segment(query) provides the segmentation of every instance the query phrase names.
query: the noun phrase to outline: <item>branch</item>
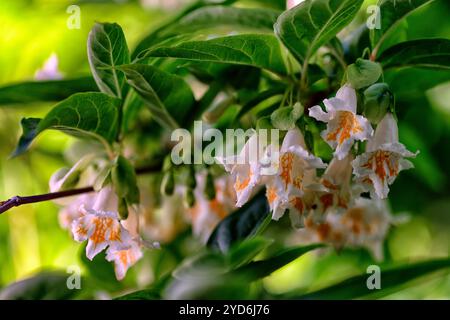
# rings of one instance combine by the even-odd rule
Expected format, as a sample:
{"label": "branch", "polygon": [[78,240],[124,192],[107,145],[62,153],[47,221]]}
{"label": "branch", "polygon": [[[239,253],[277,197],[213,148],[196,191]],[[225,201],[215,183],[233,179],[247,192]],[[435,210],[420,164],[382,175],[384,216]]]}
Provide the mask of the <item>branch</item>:
{"label": "branch", "polygon": [[[86,193],[94,192],[94,188],[91,186],[82,188],[44,194],[24,197],[18,196],[13,197],[5,201],[0,201],[0,214],[4,213],[12,208],[27,204],[42,202],[61,198],[73,196]],[[162,166],[160,162],[159,164],[150,165],[146,167],[136,168],[136,174],[140,175],[148,173],[160,171]]]}

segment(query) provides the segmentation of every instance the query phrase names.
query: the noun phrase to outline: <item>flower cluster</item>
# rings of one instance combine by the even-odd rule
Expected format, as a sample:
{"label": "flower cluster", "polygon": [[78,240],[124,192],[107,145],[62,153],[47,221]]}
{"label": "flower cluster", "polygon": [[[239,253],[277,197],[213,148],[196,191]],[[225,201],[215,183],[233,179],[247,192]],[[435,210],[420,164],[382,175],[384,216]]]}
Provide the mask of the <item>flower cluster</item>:
{"label": "flower cluster", "polygon": [[[57,203],[63,206],[59,214],[60,225],[64,228],[70,230],[75,240],[79,242],[87,241],[86,256],[91,260],[98,254],[106,249],[106,260],[114,262],[117,280],[122,280],[130,267],[143,257],[142,248],[155,248],[155,243],[149,244],[143,238],[151,239],[167,243],[173,240],[190,222],[194,234],[205,243],[210,234],[220,221],[235,209],[234,203],[235,199],[231,181],[228,176],[217,177],[214,181],[215,195],[212,199],[205,197],[206,179],[206,172],[198,172],[196,176],[197,185],[194,191],[196,202],[192,208],[186,207],[183,203],[184,186],[178,186],[173,195],[161,195],[159,203],[155,202],[153,197],[147,196],[152,193],[147,182],[139,187],[143,195],[139,206],[128,207],[129,214],[126,220],[120,220],[118,213],[118,197],[110,185],[104,186],[99,192],[83,194],[74,198],[58,199]],[[78,186],[92,185],[98,173],[92,169],[93,156],[85,156],[74,165],[70,170],[62,169],[55,173],[50,180],[50,188],[53,193],[62,190],[74,174],[78,171],[83,172],[78,178]]]}
{"label": "flower cluster", "polygon": [[[348,246],[363,246],[371,249],[375,257],[381,258],[381,243],[393,219],[390,215],[384,199],[388,197],[389,188],[401,170],[411,168],[412,164],[404,158],[416,156],[399,143],[397,123],[392,114],[388,112],[377,126],[375,133],[368,119],[357,114],[357,98],[355,90],[350,85],[345,85],[337,92],[336,97],[324,100],[325,111],[321,106],[310,107],[309,116],[319,121],[327,123],[327,127],[320,135],[334,149],[334,157],[328,165],[309,151],[305,143],[302,132],[297,128],[289,130],[284,138],[279,153],[271,144],[262,150],[258,150],[256,160],[236,163],[236,157],[243,158],[258,142],[258,134],[251,137],[239,155],[218,160],[235,180],[234,187],[237,197],[237,206],[242,206],[259,186],[265,186],[267,199],[271,207],[273,219],[277,220],[288,211],[294,227],[299,229],[303,240],[319,241],[331,243],[337,247]],[[275,174],[265,175],[262,170],[265,157],[275,157]],[[354,141],[367,141],[365,152],[355,156]],[[363,198],[362,193],[370,191],[371,198]],[[320,176],[317,169],[325,169]]]}

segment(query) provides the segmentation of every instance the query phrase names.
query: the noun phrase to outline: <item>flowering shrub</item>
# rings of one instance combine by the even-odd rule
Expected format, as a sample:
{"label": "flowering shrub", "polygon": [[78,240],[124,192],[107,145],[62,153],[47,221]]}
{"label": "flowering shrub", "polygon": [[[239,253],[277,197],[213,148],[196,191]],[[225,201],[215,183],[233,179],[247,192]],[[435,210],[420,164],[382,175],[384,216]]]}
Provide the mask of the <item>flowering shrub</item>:
{"label": "flowering shrub", "polygon": [[[14,198],[1,203],[1,212],[25,203],[52,200],[60,206],[60,223],[77,242],[86,242],[85,254],[89,261],[104,252],[104,259],[113,263],[117,280],[123,280],[129,270],[151,250],[174,250],[172,244],[186,237],[194,240],[190,254],[168,277],[159,277],[143,295],[168,298],[227,297],[227,292],[247,291],[249,283],[261,279],[307,252],[329,246],[338,251],[347,248],[366,248],[376,261],[383,261],[383,244],[391,226],[405,220],[392,214],[389,204],[389,188],[403,171],[414,167],[409,160],[419,156],[419,150],[408,150],[399,139],[395,92],[385,80],[385,73],[402,67],[449,69],[450,43],[449,39],[424,39],[391,44],[387,40],[406,16],[431,1],[379,1],[380,26],[372,28],[358,17],[367,17],[361,9],[364,0],[306,0],[297,5],[289,0],[287,11],[264,6],[248,8],[234,5],[240,1],[213,1],[201,0],[187,7],[174,18],[148,35],[130,52],[122,27],[115,23],[96,23],[87,40],[87,57],[96,87],[74,92],[63,90],[68,85],[58,67],[58,59],[54,54],[36,74],[43,91],[56,84],[65,96],[42,118],[24,118],[21,122],[23,133],[12,156],[17,157],[28,151],[35,138],[46,130],[59,130],[80,140],[69,148],[77,158],[75,163],[54,173],[49,182],[51,193],[31,198]],[[197,137],[194,128],[199,122],[209,132],[246,129],[250,134],[233,136],[232,141],[214,141],[217,145],[202,145],[197,139],[213,142],[212,136]],[[289,243],[297,246],[276,252],[267,249],[271,243],[271,227],[283,233],[276,241],[280,247]],[[195,153],[211,155],[212,163],[197,161]],[[423,270],[427,272],[448,266],[447,262]],[[235,148],[234,138],[242,138],[245,143]],[[350,33],[359,22],[361,33]],[[282,223],[289,215],[291,227]]]}

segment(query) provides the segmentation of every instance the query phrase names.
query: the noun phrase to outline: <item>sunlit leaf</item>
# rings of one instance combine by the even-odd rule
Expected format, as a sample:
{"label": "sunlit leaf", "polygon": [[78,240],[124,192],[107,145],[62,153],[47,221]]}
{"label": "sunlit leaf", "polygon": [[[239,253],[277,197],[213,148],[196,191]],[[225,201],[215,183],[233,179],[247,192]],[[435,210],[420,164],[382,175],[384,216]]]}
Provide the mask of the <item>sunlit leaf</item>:
{"label": "sunlit leaf", "polygon": [[261,34],[247,34],[245,35],[238,35],[222,37],[204,41],[197,41],[185,42],[172,47],[161,47],[149,50],[143,53],[139,58],[158,57],[166,57],[187,60],[236,64],[253,66],[263,68],[281,74],[285,74],[286,70],[278,41],[274,36]]}
{"label": "sunlit leaf", "polygon": [[128,83],[133,87],[149,108],[156,120],[160,122],[162,125],[172,129],[178,127],[177,121],[182,121],[189,112],[195,101],[193,94],[190,88],[181,77],[167,73],[150,65],[131,64],[120,67],[120,70],[125,73]]}
{"label": "sunlit leaf", "polygon": [[381,269],[381,289],[377,290],[368,290],[367,281],[370,274],[367,273],[350,278],[339,283],[323,289],[313,292],[298,296],[293,296],[290,298],[303,299],[352,299],[359,298],[373,294],[378,298],[392,293],[407,282],[436,271],[450,268],[450,259],[434,260],[418,263],[414,263],[386,270]]}
{"label": "sunlit leaf", "polygon": [[267,276],[303,255],[313,250],[323,247],[323,245],[319,244],[312,244],[314,245],[303,246],[286,249],[281,252],[280,253],[265,260],[257,261],[251,263],[243,266],[231,272],[234,274],[242,276],[249,281],[252,281],[263,278]]}
{"label": "sunlit leaf", "polygon": [[82,77],[80,78],[66,79],[60,80],[30,81],[7,85],[0,88],[0,105],[19,104],[31,103],[36,102],[59,101],[68,97],[75,93],[91,91],[96,91],[97,87],[92,77]]}
{"label": "sunlit leaf", "polygon": [[124,81],[124,75],[116,69],[117,66],[129,63],[130,59],[129,53],[125,37],[121,28],[118,24],[102,23],[96,23],[89,35],[88,40],[88,56],[92,74],[100,90],[105,93],[118,98],[122,98],[122,88]]}
{"label": "sunlit leaf", "polygon": [[275,32],[284,44],[297,59],[301,63],[308,60],[320,47],[335,37],[337,33],[350,23],[354,18],[364,0],[306,0],[299,5],[287,11],[280,15],[275,26]]}
{"label": "sunlit leaf", "polygon": [[118,107],[121,101],[102,93],[78,93],[59,103],[41,120],[37,119],[26,119],[22,120],[23,134],[13,155],[16,156],[21,154],[26,151],[31,143],[39,134],[45,130],[50,129],[58,130],[77,137],[92,138],[99,140],[105,144],[110,143],[116,138],[118,127]]}

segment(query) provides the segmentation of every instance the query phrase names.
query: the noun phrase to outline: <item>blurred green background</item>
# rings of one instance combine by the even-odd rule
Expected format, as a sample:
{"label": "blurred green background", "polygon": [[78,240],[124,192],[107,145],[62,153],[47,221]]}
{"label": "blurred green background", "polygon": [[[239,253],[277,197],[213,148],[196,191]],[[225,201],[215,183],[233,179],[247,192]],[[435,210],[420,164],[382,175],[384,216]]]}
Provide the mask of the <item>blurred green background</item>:
{"label": "blurred green background", "polygon": [[[450,81],[449,72],[405,69],[392,75],[387,74],[397,98],[401,140],[409,150],[420,150],[420,154],[414,161],[416,169],[403,172],[392,188],[390,198],[391,206],[396,214],[409,214],[409,222],[392,229],[386,242],[385,251],[387,263],[449,256],[450,250],[450,125],[450,82],[435,87],[436,79]],[[53,52],[59,57],[59,69],[64,75],[72,77],[90,74],[86,53],[86,41],[88,33],[95,21],[118,22],[124,29],[130,48],[151,29],[166,18],[187,1],[161,1],[155,0],[125,1],[0,0],[0,85],[33,79],[35,73]],[[73,241],[68,233],[59,227],[57,216],[57,206],[49,202],[15,208],[0,216],[0,288],[44,269],[65,269],[70,265],[82,265],[79,260],[81,245]],[[7,159],[20,134],[19,122],[22,117],[43,116],[51,105],[1,106],[0,111],[0,201],[16,195],[29,195],[48,192],[48,179],[52,173],[64,165],[62,152],[72,141],[67,136],[53,131],[42,135],[32,151],[14,160]],[[346,250],[340,253],[330,252],[323,255],[307,254],[265,279],[264,284],[269,293],[279,293],[307,286],[320,287],[351,275],[362,273],[372,261],[368,254],[354,250]],[[446,1],[438,1],[408,17],[408,27],[404,36],[410,39],[425,37],[450,37],[450,4]],[[412,288],[407,288],[389,298],[450,298],[450,276],[429,277]],[[81,28],[70,30],[65,26],[68,18],[67,7],[75,3],[81,7]],[[144,271],[147,260],[143,260],[138,267]],[[375,1],[365,1],[367,6]]]}

